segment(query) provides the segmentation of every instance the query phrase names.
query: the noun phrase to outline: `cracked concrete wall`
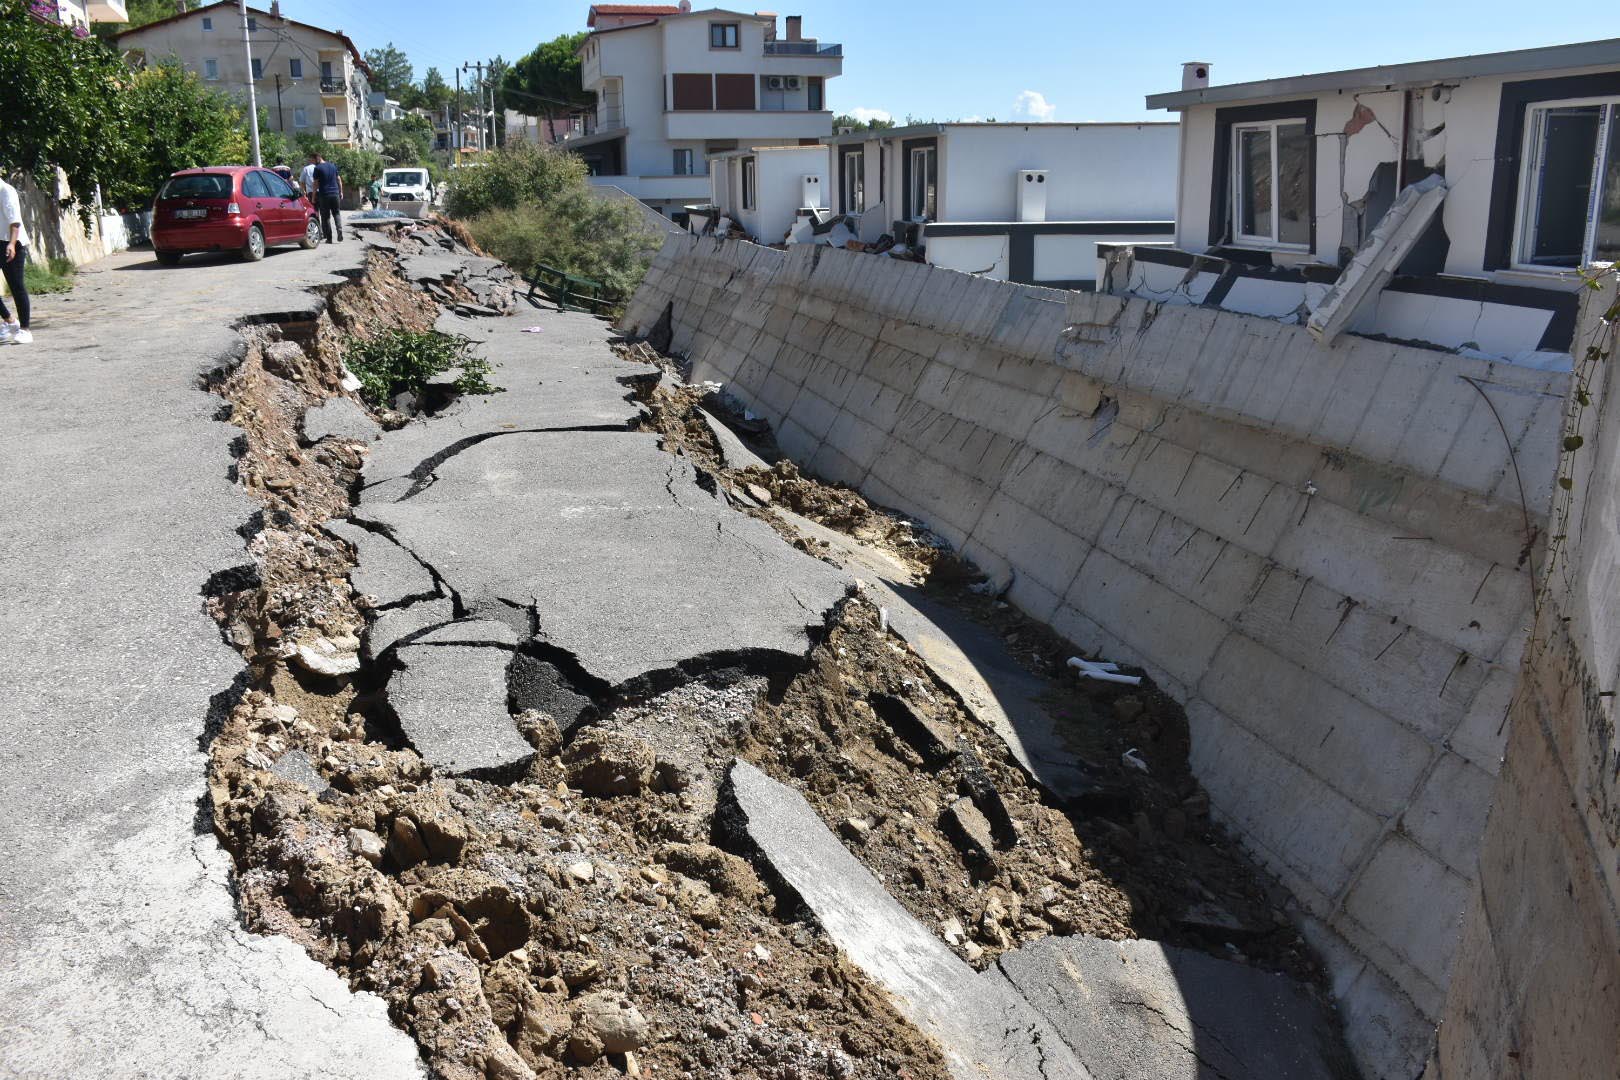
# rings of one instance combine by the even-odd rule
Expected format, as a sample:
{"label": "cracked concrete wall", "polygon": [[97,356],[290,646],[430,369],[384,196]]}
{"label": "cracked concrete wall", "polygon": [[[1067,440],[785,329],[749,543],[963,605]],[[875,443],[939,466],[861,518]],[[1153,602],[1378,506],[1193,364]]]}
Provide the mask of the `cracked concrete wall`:
{"label": "cracked concrete wall", "polygon": [[1422,1068],[1440,1014],[1505,736],[1504,723],[1530,619],[1525,524],[1544,534],[1568,375],[1355,338],[1324,350],[1300,327],[1205,309],[1021,286],[870,256],[809,246],[780,252],[738,242],[677,238],[665,245],[623,322],[644,333],[673,305],[674,349],[692,357],[694,379],[714,379],[775,426],[782,448],[812,471],[920,518],[1009,587],[1009,599],[1090,651],[1143,667],[1188,707],[1193,765],[1223,819],[1298,898],[1298,916],[1326,956],[1351,1039],[1369,1076],[1408,1079]]}
{"label": "cracked concrete wall", "polygon": [[1620,573],[1620,400],[1612,360],[1596,361],[1584,354],[1591,343],[1613,356],[1616,328],[1597,324],[1596,316],[1616,300],[1612,276],[1603,292],[1588,296],[1579,341],[1584,348],[1575,376],[1589,389],[1590,406],[1571,401],[1564,430],[1585,440],[1560,469],[1573,486],[1558,493],[1551,511],[1552,552],[1543,572],[1540,603],[1512,712],[1506,758],[1481,850],[1480,866],[1434,1057],[1425,1080],[1482,1080],[1506,1076],[1528,1079],[1613,1076],[1620,1054],[1620,836],[1620,748],[1615,739],[1614,692],[1620,677],[1620,634],[1616,633],[1614,596]]}

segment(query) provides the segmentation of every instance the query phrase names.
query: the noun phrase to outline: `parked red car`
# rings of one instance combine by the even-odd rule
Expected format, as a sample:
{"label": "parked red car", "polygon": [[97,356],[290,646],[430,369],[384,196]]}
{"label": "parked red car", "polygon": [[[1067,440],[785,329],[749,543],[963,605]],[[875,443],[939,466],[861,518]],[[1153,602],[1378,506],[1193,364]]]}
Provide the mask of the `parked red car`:
{"label": "parked red car", "polygon": [[294,243],[313,250],[323,239],[315,208],[286,181],[269,169],[250,166],[222,166],[191,169],[174,173],[159,190],[154,207],[151,234],[158,262],[165,266],[176,266],[184,254],[192,252],[235,250],[248,262],[262,259],[268,246]]}

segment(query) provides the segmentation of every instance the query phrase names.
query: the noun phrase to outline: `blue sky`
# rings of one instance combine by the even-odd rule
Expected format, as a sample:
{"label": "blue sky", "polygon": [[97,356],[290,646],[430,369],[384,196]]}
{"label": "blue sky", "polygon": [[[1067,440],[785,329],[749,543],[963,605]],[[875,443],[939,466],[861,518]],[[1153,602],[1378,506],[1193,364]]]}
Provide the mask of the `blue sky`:
{"label": "blue sky", "polygon": [[[1144,95],[1178,88],[1182,60],[1208,60],[1216,83],[1580,41],[1620,34],[1620,20],[1604,19],[1605,5],[1439,0],[1365,0],[1353,5],[1316,7],[1294,2],[1087,3],[1082,0],[775,0],[738,6],[805,15],[805,35],[845,44],[844,74],[828,85],[829,104],[837,111],[874,110],[893,117],[1085,120],[1167,119],[1143,108]],[[392,42],[411,57],[419,79],[428,66],[439,66],[449,80],[453,66],[497,54],[513,59],[552,36],[584,28],[588,2],[578,0],[282,0],[288,17],[345,30],[363,50]]]}

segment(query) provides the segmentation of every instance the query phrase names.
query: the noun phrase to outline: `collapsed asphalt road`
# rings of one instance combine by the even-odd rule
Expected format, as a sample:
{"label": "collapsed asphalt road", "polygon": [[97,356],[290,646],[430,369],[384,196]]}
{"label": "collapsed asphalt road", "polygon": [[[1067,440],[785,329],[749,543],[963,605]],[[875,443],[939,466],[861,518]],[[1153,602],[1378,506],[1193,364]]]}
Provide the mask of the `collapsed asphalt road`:
{"label": "collapsed asphalt road", "polygon": [[[259,575],[216,597],[216,614],[251,662],[251,684],[213,741],[214,824],[238,861],[244,914],[251,928],[285,934],[386,1002],[442,1077],[588,1075],[1147,1077],[1191,1069],[1289,1078],[1344,1076],[1333,1025],[1311,989],[1224,959],[1192,964],[1150,941],[1121,954],[1105,939],[1129,936],[1139,900],[1120,891],[1038,781],[1002,715],[984,716],[890,630],[886,614],[842,571],[804,553],[670,439],[639,430],[659,370],[615,357],[601,321],[521,305],[494,268],[428,228],[389,229],[356,292],[333,294],[346,331],[389,312],[366,297],[388,291],[420,327],[428,315],[399,292],[405,279],[478,319],[440,314],[437,326],[476,339],[506,392],[466,399],[381,436],[333,403],[342,373],[327,330],[257,341],[219,387],[247,434],[238,470],[270,511],[252,543]],[[1270,914],[1240,929],[1248,946],[1297,956],[1297,940]],[[1202,994],[1178,994],[1179,970],[1197,970]]]}

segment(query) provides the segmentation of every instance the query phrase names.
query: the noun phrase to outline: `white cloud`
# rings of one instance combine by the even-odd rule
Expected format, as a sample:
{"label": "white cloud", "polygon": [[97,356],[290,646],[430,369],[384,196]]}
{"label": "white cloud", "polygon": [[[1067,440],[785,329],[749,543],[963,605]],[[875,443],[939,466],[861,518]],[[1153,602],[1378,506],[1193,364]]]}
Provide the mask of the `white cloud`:
{"label": "white cloud", "polygon": [[874,120],[887,122],[892,120],[892,116],[888,111],[874,108],[858,107],[849,110],[849,115],[863,123],[868,123]]}
{"label": "white cloud", "polygon": [[1042,93],[1032,90],[1024,90],[1018,94],[1014,102],[1013,113],[1014,117],[1025,117],[1037,121],[1051,121],[1055,115],[1057,106],[1048,102]]}

